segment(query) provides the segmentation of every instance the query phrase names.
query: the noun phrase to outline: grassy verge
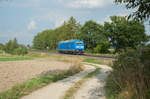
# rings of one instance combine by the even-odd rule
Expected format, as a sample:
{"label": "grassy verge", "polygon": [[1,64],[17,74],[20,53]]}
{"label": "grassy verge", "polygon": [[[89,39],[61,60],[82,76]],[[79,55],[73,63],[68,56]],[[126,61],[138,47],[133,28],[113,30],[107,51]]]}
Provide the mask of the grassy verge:
{"label": "grassy verge", "polygon": [[12,61],[25,60],[30,60],[34,59],[34,57],[30,57],[24,56],[26,57],[21,57],[17,56],[19,57],[0,57],[0,61]]}
{"label": "grassy verge", "polygon": [[111,66],[112,64],[112,60],[103,60],[95,58],[86,58],[82,61],[85,62],[92,63],[106,65]]}
{"label": "grassy verge", "polygon": [[50,56],[47,54],[34,53],[30,53],[24,56],[10,55],[9,54],[7,55],[8,54],[1,56],[0,57],[0,61],[4,61],[2,62],[9,61],[13,61],[26,60],[32,60],[36,58],[41,58]]}
{"label": "grassy verge", "polygon": [[73,99],[74,94],[78,91],[78,90],[84,83],[85,82],[89,79],[87,78],[90,78],[99,73],[100,69],[101,68],[95,68],[97,69],[87,75],[81,80],[76,83],[75,84],[75,85],[68,90],[63,98],[64,99]]}
{"label": "grassy verge", "polygon": [[107,99],[118,99],[118,96],[120,92],[120,87],[116,84],[118,83],[114,80],[112,75],[110,74],[107,79],[106,82],[105,88],[106,94]]}
{"label": "grassy verge", "polygon": [[16,85],[10,89],[4,92],[0,93],[0,99],[18,99],[25,95],[26,95],[37,89],[47,85],[53,82],[57,82],[55,81],[61,80],[70,76],[71,76],[76,73],[80,71],[80,69],[77,69],[76,71],[75,69],[73,73],[72,70],[69,70],[63,73],[54,74],[46,76],[42,76],[35,78],[32,79],[28,81],[18,85]]}

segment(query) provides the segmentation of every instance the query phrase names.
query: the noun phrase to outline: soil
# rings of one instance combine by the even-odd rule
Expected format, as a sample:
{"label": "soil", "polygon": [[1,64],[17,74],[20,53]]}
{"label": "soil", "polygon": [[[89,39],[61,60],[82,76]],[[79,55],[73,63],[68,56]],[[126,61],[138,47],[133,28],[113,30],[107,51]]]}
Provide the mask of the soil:
{"label": "soil", "polygon": [[61,62],[53,60],[36,59],[36,60],[17,61],[1,62],[0,63],[0,92],[4,91],[10,88],[16,84],[20,83],[32,78],[36,77],[40,75],[56,72],[58,71],[58,72],[66,70],[68,70],[71,66],[73,64],[65,62]]}

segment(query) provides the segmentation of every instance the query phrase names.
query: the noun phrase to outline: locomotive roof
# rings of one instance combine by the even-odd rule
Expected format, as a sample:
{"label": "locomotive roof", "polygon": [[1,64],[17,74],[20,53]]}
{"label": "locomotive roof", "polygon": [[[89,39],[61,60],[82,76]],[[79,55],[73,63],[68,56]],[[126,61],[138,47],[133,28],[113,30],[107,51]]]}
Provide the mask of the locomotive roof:
{"label": "locomotive roof", "polygon": [[70,42],[79,41],[83,41],[81,40],[67,40],[65,41],[61,41],[60,43],[66,42]]}

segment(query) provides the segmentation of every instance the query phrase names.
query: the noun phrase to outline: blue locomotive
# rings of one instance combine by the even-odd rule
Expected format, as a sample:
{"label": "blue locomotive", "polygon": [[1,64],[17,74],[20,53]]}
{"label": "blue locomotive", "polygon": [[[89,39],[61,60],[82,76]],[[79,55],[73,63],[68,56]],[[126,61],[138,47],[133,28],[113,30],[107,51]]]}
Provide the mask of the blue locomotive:
{"label": "blue locomotive", "polygon": [[60,53],[64,53],[77,54],[83,54],[84,52],[85,47],[84,49],[84,44],[83,40],[66,40],[68,41],[63,41],[59,42],[58,46],[58,50]]}

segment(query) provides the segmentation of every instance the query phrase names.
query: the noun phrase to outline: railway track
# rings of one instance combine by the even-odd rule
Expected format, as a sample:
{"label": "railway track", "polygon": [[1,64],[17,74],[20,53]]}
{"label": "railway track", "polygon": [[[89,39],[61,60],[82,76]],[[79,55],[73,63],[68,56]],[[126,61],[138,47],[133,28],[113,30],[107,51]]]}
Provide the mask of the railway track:
{"label": "railway track", "polygon": [[64,55],[68,56],[72,56],[85,57],[93,57],[97,58],[110,59],[116,59],[116,57],[114,56],[106,56],[100,55],[86,54],[86,53],[82,55],[80,55],[76,54],[78,55],[66,54],[56,52],[42,51],[29,51],[32,53],[40,53],[53,54]]}

